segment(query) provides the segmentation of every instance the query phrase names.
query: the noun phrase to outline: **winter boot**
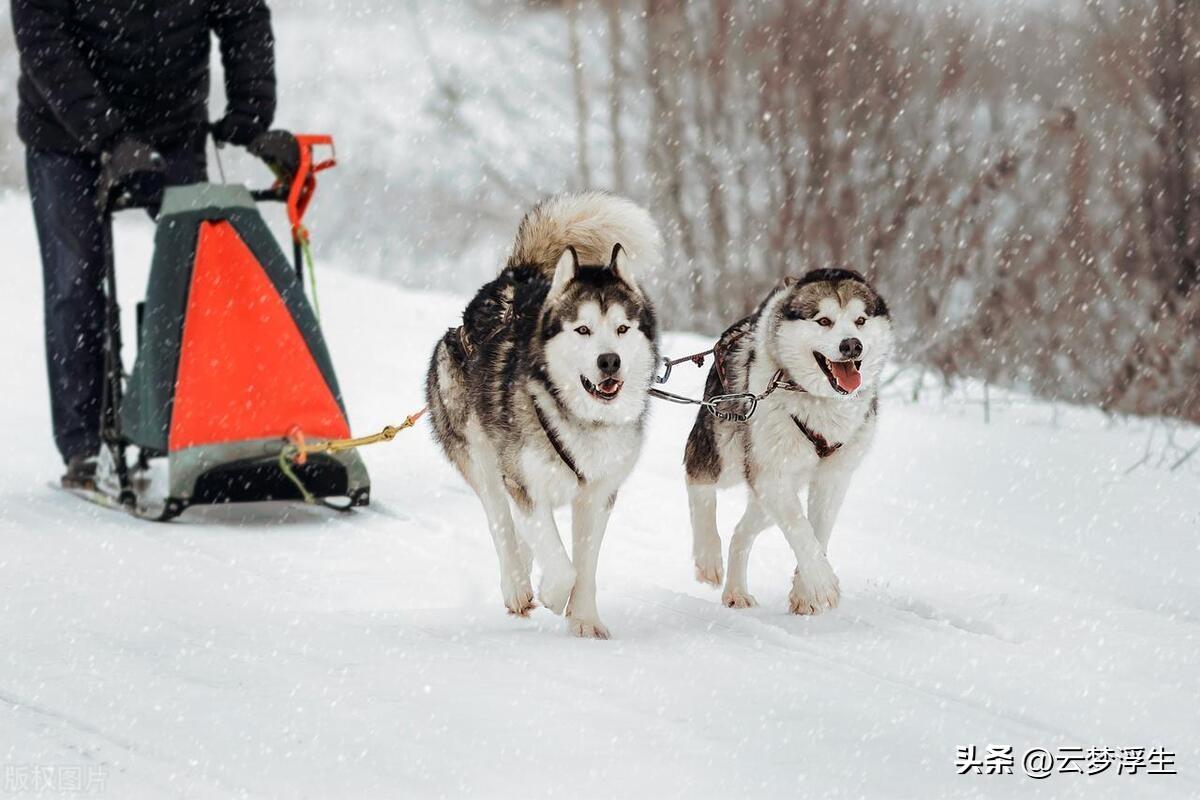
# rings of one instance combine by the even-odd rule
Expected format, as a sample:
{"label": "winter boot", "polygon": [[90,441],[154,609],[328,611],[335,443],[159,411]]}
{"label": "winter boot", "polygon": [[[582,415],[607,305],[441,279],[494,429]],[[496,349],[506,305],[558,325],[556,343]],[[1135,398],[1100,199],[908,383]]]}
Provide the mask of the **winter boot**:
{"label": "winter boot", "polygon": [[60,480],[64,489],[94,489],[98,460],[97,455],[77,455],[69,458],[66,467],[66,471]]}

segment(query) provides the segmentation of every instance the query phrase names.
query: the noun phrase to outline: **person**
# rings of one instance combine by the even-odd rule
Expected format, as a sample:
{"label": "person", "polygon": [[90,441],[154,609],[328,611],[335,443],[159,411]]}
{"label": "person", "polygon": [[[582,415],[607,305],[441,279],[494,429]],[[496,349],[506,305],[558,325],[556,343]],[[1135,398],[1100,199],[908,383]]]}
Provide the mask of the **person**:
{"label": "person", "polygon": [[[247,145],[271,126],[276,104],[273,31],[266,0],[113,0],[81,3],[76,0],[12,0],[11,18],[20,59],[18,134],[26,146],[27,176],[43,269],[46,355],[55,443],[66,465],[64,486],[90,486],[99,450],[103,377],[105,248],[112,231],[97,206],[98,193],[156,174],[162,186],[206,181],[206,140],[210,130],[217,142]],[[212,33],[217,35],[224,72],[227,106],[224,115],[210,127],[207,116]]]}

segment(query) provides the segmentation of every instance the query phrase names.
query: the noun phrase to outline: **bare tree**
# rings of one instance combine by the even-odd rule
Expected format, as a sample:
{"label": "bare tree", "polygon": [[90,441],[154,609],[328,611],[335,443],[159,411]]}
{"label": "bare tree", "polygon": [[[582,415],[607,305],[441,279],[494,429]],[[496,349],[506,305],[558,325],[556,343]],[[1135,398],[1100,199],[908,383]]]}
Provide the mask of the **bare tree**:
{"label": "bare tree", "polygon": [[621,0],[606,0],[605,5],[607,20],[610,78],[608,94],[609,98],[609,124],[612,154],[613,190],[619,194],[625,194],[627,185],[625,158],[625,147],[622,125],[623,85],[624,81],[622,58],[624,40],[621,15]]}
{"label": "bare tree", "polygon": [[[652,113],[648,136],[648,163],[651,170],[653,202],[664,219],[665,234],[677,268],[690,271],[695,263],[696,253],[694,230],[685,200],[684,126],[681,86],[684,0],[648,0],[645,22],[647,45],[647,79],[652,100]],[[664,305],[669,313],[678,314],[692,303],[692,297],[677,293],[666,298]]]}
{"label": "bare tree", "polygon": [[572,75],[576,117],[576,136],[579,177],[582,188],[587,189],[592,186],[588,141],[589,113],[588,88],[586,84],[583,60],[580,43],[580,17],[578,0],[565,0],[568,34],[568,59]]}
{"label": "bare tree", "polygon": [[1163,260],[1176,274],[1167,278],[1176,295],[1183,296],[1196,284],[1198,276],[1197,251],[1196,190],[1193,183],[1195,173],[1195,151],[1200,130],[1197,126],[1196,99],[1192,93],[1192,83],[1200,74],[1195,68],[1200,40],[1196,26],[1196,4],[1190,0],[1157,0],[1151,14],[1158,31],[1159,44],[1148,51],[1152,59],[1153,93],[1163,112],[1159,138],[1163,156],[1159,178],[1161,182],[1162,224],[1165,241],[1161,249]]}

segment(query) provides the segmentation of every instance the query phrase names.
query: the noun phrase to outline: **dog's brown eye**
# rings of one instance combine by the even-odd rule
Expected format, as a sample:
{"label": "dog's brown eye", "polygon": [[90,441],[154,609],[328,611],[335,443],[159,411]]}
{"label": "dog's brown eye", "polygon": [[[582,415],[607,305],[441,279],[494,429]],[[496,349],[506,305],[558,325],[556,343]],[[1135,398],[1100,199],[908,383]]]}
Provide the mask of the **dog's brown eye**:
{"label": "dog's brown eye", "polygon": [[585,326],[580,326],[574,329],[576,333],[583,336],[587,336],[591,335],[591,331],[589,327]]}
{"label": "dog's brown eye", "polygon": [[855,320],[855,325],[858,327],[862,327],[866,321],[866,317],[860,317]]}
{"label": "dog's brown eye", "polygon": [[830,327],[833,325],[833,321],[827,317],[820,317],[817,321],[820,326],[825,327]]}
{"label": "dog's brown eye", "polygon": [[622,325],[617,328],[616,333],[620,336],[626,334],[630,329],[628,325]]}

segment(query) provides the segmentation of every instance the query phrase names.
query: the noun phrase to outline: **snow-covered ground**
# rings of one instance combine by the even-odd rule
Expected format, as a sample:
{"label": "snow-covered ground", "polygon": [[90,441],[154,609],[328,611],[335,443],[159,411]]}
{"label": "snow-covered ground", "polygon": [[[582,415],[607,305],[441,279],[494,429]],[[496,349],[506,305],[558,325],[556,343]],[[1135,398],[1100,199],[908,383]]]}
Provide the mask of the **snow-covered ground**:
{"label": "snow-covered ground", "polygon": [[[59,472],[50,437],[40,333],[38,266],[28,210],[22,197],[2,201],[8,269],[0,299],[0,346],[6,375],[0,497],[0,779],[18,780],[40,765],[101,769],[110,797],[1038,797],[1194,797],[1200,795],[1200,474],[1195,468],[1125,470],[1141,456],[1146,425],[1036,406],[1004,407],[983,425],[979,408],[953,403],[886,403],[878,444],[851,489],[830,549],[845,594],[840,609],[813,619],[786,614],[791,558],[779,533],[762,536],[750,568],[758,609],[725,610],[716,592],[694,582],[680,460],[691,412],[672,406],[655,407],[645,454],[617,504],[601,559],[600,608],[616,639],[606,642],[570,639],[561,619],[540,608],[530,619],[511,619],[501,606],[493,552],[477,501],[435,449],[425,425],[366,452],[376,500],[370,509],[345,516],[293,504],[194,510],[170,525],[145,523],[86,504],[47,487]],[[355,429],[369,432],[420,407],[424,362],[437,335],[457,319],[463,298],[397,290],[321,265],[322,312]],[[955,775],[957,745],[1032,747],[1163,747],[1176,753],[1179,775],[1022,776]],[[142,288],[149,251],[148,223],[121,228],[122,287],[129,307]],[[666,352],[687,352],[695,337],[667,336]],[[678,390],[698,388],[699,371],[681,369]],[[727,531],[742,501],[733,494],[721,513]]]}

